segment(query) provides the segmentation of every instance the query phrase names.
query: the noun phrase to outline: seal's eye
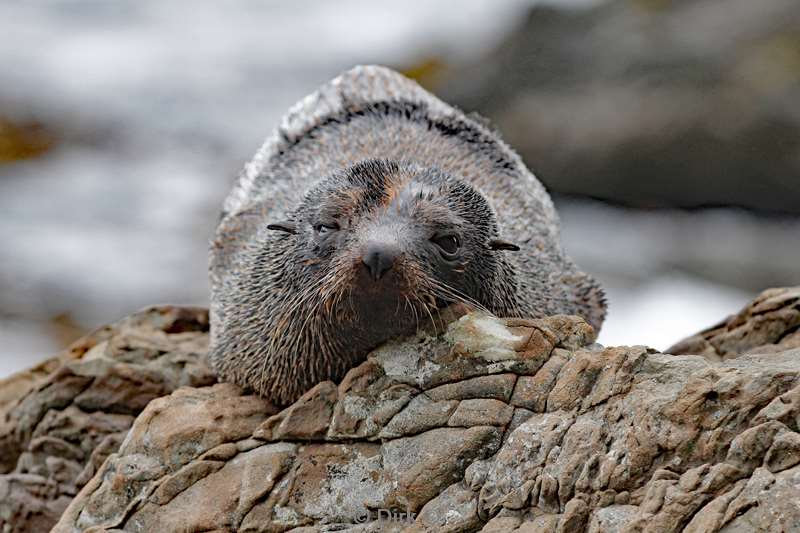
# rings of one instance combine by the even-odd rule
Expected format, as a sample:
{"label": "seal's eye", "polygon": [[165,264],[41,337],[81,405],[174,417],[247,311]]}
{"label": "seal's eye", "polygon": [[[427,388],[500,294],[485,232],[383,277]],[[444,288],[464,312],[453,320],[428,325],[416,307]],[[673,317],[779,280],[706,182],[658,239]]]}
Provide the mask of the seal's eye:
{"label": "seal's eye", "polygon": [[454,255],[460,247],[460,239],[455,235],[449,234],[451,235],[441,235],[435,236],[430,240],[435,244],[447,255]]}
{"label": "seal's eye", "polygon": [[334,223],[328,224],[319,223],[314,226],[314,229],[318,234],[323,235],[336,231],[340,229],[338,224]]}

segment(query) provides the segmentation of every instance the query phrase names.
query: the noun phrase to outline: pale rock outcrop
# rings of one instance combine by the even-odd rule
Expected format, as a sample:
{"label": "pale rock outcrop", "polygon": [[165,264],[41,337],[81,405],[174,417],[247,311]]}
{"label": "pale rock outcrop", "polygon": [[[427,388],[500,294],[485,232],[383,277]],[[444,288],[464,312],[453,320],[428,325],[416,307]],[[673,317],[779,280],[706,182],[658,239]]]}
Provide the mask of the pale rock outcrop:
{"label": "pale rock outcrop", "polygon": [[730,359],[745,354],[757,354],[778,353],[793,349],[800,348],[800,287],[773,289],[762,292],[753,302],[738,313],[699,333],[681,341],[667,350],[669,354],[700,354],[712,360]]}
{"label": "pale rock outcrop", "polygon": [[207,348],[208,316],[204,309],[168,307],[154,307],[131,316],[114,325],[103,327],[77,342],[67,351],[31,370],[0,381],[0,532],[31,532],[46,531],[53,526],[72,499],[93,476],[109,454],[116,452],[137,416],[151,400],[168,394],[181,386],[204,386],[216,381],[204,360]]}

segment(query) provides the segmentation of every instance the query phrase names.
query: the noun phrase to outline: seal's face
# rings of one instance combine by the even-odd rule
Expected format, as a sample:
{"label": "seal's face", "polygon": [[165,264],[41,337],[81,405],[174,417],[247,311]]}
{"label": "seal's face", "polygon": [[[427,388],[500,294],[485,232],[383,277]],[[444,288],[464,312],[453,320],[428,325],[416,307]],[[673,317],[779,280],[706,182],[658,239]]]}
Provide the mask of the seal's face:
{"label": "seal's face", "polygon": [[498,272],[500,262],[495,250],[516,248],[497,240],[497,226],[492,210],[481,194],[469,185],[435,170],[387,161],[367,160],[330,177],[309,193],[288,222],[274,224],[269,227],[295,233],[294,262],[306,268],[303,291],[317,290],[336,325],[360,344],[373,346],[394,336],[411,333],[424,318],[434,320],[442,307],[458,302],[479,308],[491,307],[493,303],[485,300],[485,286]]}

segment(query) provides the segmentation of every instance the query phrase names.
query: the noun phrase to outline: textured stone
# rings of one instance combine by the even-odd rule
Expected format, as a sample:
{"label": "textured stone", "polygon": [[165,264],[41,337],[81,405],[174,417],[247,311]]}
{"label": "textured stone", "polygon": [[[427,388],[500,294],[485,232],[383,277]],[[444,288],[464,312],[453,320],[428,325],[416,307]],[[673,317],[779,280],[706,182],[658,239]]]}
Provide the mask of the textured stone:
{"label": "textured stone", "polygon": [[419,391],[384,374],[382,367],[371,360],[348,373],[340,384],[338,393],[340,400],[336,404],[330,428],[327,435],[329,440],[337,440],[357,438],[376,438],[378,433],[410,400]]}
{"label": "textured stone", "polygon": [[507,425],[511,420],[514,409],[507,404],[498,400],[490,399],[470,399],[461,401],[453,414],[448,421],[448,426],[463,427],[469,427],[482,424],[486,425],[501,426]]}
{"label": "textured stone", "polygon": [[621,533],[624,527],[630,520],[637,508],[631,505],[614,505],[599,509],[593,515],[591,521],[586,530],[590,533]]}
{"label": "textured stone", "polygon": [[200,386],[212,383],[216,380],[205,362],[208,336],[208,318],[205,310],[192,308],[154,307],[135,314],[113,325],[103,327],[73,344],[68,350],[33,369],[0,382],[0,472],[5,472],[0,478],[0,531],[43,531],[52,527],[71,500],[94,475],[108,456],[117,450],[139,412],[153,399],[165,395],[182,386]]}
{"label": "textured stone", "polygon": [[482,522],[477,513],[477,497],[475,493],[460,484],[456,483],[447,488],[435,498],[426,504],[420,512],[414,524],[409,527],[404,531],[417,533],[433,531],[445,533],[456,533],[466,531],[473,531],[481,527]]}
{"label": "textured stone", "polygon": [[[65,383],[60,391],[40,385],[43,395],[25,403],[37,422],[17,459],[17,472],[0,477],[4,510],[23,495],[37,494],[28,504],[26,525],[43,525],[80,489],[54,529],[58,532],[95,527],[97,531],[139,530],[346,531],[354,533],[416,531],[714,531],[791,530],[798,519],[800,467],[800,360],[795,350],[765,350],[715,362],[703,357],[660,354],[641,347],[586,347],[583,321],[565,316],[533,321],[491,319],[481,315],[465,315],[442,334],[420,333],[413,341],[389,343],[351,371],[339,385],[324,381],[277,415],[270,404],[229,384],[181,388],[151,401],[135,419],[121,407],[89,413],[65,398],[76,398],[93,386],[84,380],[98,373],[92,362],[77,372],[58,374]],[[89,424],[103,430],[86,440],[73,437]],[[124,364],[158,355],[142,346]],[[742,347],[756,342],[745,334]],[[781,307],[773,301],[765,312]],[[485,343],[474,337],[487,333]]]}
{"label": "textured stone", "polygon": [[328,431],[337,399],[337,386],[328,380],[317,385],[307,392],[288,408],[266,420],[252,436],[266,440],[296,439],[315,440],[322,440]]}
{"label": "textured stone", "polygon": [[383,446],[383,460],[384,468],[395,473],[398,480],[398,489],[392,493],[391,498],[387,503],[416,512],[444,488],[462,478],[464,469],[469,463],[492,455],[499,447],[502,434],[496,427],[478,426],[470,428],[438,428],[416,436],[393,440]]}
{"label": "textured stone", "polygon": [[[78,528],[101,525],[105,528],[112,528],[129,518],[132,524],[169,524],[168,530],[195,527],[204,528],[220,517],[227,517],[234,510],[229,507],[247,495],[228,492],[228,501],[221,498],[220,486],[229,483],[235,484],[237,491],[245,491],[248,486],[237,477],[217,476],[218,472],[240,472],[244,469],[265,468],[261,463],[254,467],[250,458],[259,455],[252,450],[240,454],[236,446],[223,446],[249,437],[270,413],[271,405],[257,396],[243,396],[237,387],[225,383],[206,388],[185,388],[150,403],[134,424],[118,452],[110,456],[94,478],[106,481],[98,486],[86,485],[94,489],[88,497],[74,500],[63,516],[72,516]],[[165,513],[154,519],[147,509],[161,509]],[[194,501],[208,501],[194,510]],[[187,504],[193,507],[193,513],[184,512]],[[291,451],[291,445],[286,445],[280,450]],[[272,458],[265,460],[272,469]],[[128,511],[137,506],[132,515]],[[257,481],[263,483],[266,477]]]}
{"label": "textured stone", "polygon": [[561,370],[571,353],[565,350],[554,350],[551,356],[534,376],[519,376],[510,401],[512,405],[525,408],[537,412],[544,412],[546,407],[549,392],[552,390]]}
{"label": "textured stone", "polygon": [[427,396],[433,400],[458,400],[482,398],[491,398],[507,402],[514,388],[517,376],[513,374],[502,374],[498,375],[482,376],[453,383],[442,385],[426,391]]}
{"label": "textured stone", "polygon": [[703,355],[714,359],[718,358],[725,359],[734,358],[744,354],[767,353],[778,353],[791,349],[800,348],[800,287],[770,289],[764,291],[751,303],[738,313],[719,323],[677,343],[665,351],[674,354],[694,354]]}
{"label": "textured stone", "polygon": [[427,430],[447,425],[448,420],[459,404],[458,400],[451,400],[433,401],[426,393],[417,396],[399,413],[387,424],[380,434],[381,438],[392,438],[417,434]]}

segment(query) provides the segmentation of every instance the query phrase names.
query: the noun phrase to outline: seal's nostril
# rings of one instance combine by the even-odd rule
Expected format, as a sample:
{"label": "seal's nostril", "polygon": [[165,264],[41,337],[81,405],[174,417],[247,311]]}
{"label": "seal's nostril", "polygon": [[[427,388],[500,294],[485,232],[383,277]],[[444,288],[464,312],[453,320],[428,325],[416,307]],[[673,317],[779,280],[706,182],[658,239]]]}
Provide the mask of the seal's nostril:
{"label": "seal's nostril", "polygon": [[383,277],[392,267],[397,257],[398,253],[394,248],[383,245],[370,245],[362,257],[362,261],[370,273],[371,277],[376,281]]}

